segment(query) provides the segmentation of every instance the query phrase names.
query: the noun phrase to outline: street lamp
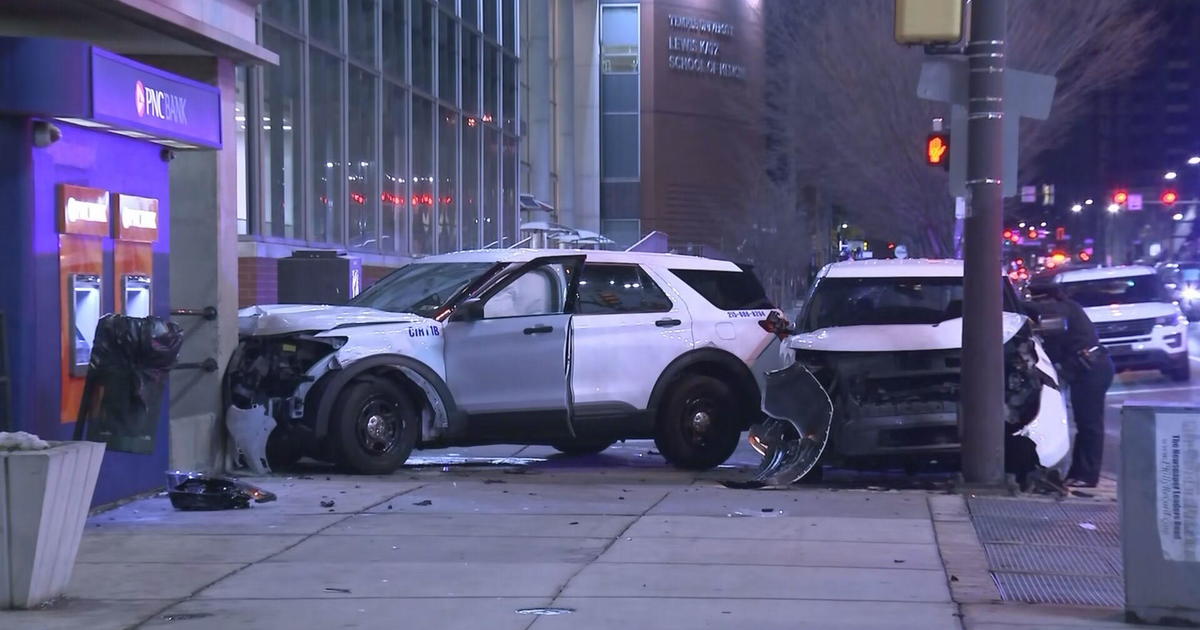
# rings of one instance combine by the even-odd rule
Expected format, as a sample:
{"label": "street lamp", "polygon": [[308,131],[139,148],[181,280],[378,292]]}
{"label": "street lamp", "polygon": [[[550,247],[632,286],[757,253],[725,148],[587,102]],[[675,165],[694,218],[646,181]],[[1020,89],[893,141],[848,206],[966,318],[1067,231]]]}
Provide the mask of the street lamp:
{"label": "street lamp", "polygon": [[1195,156],[1191,156],[1187,161],[1187,165],[1188,164],[1193,166],[1200,165],[1200,155]]}
{"label": "street lamp", "polygon": [[1093,205],[1094,201],[1093,199],[1089,198],[1090,199],[1086,199],[1084,203],[1086,205]]}
{"label": "street lamp", "polygon": [[842,225],[841,223],[841,229],[848,229],[849,225],[847,223],[843,223]]}
{"label": "street lamp", "polygon": [[1172,217],[1174,221],[1179,221],[1183,220],[1184,216],[1182,213],[1175,213]]}
{"label": "street lamp", "polygon": [[1108,212],[1114,214],[1120,211],[1120,205],[1116,203],[1111,203],[1107,208]]}
{"label": "street lamp", "polygon": [[1073,205],[1070,208],[1072,212],[1077,213],[1081,212],[1083,209],[1083,205],[1077,203]]}
{"label": "street lamp", "polygon": [[1164,174],[1163,178],[1168,181],[1175,180],[1178,176],[1177,171],[1169,171]]}

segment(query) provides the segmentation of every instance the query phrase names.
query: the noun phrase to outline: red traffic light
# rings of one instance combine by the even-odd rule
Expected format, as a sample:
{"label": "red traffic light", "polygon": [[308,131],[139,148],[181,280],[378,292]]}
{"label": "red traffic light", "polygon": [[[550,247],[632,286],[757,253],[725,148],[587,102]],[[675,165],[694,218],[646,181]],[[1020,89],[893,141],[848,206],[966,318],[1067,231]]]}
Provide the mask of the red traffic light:
{"label": "red traffic light", "polygon": [[1033,239],[1037,239],[1039,236],[1038,230],[1035,228],[1029,228],[1028,233],[1028,238]]}
{"label": "red traffic light", "polygon": [[925,148],[925,157],[927,164],[934,166],[943,166],[948,162],[949,140],[947,134],[934,132],[927,137]]}
{"label": "red traffic light", "polygon": [[1113,202],[1117,204],[1121,205],[1125,204],[1128,200],[1128,195],[1127,191],[1120,190],[1115,192],[1112,198]]}
{"label": "red traffic light", "polygon": [[1174,204],[1178,199],[1178,194],[1176,191],[1168,189],[1163,192],[1160,196],[1160,201],[1165,205],[1169,206]]}
{"label": "red traffic light", "polygon": [[1007,240],[1011,239],[1013,235],[1013,231],[1008,229],[1006,229],[1003,233],[1003,240]]}

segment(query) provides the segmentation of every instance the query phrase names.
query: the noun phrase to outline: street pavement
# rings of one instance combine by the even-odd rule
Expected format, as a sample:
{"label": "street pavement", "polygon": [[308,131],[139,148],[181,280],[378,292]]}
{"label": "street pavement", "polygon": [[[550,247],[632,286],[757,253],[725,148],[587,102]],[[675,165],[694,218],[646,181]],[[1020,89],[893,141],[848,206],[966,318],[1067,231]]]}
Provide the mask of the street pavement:
{"label": "street pavement", "polygon": [[1189,329],[1189,351],[1192,367],[1193,381],[1189,383],[1177,383],[1156,372],[1143,371],[1118,374],[1108,393],[1105,418],[1106,438],[1102,475],[1114,481],[1119,473],[1121,408],[1122,404],[1146,404],[1159,402],[1200,404],[1200,323],[1193,323]]}
{"label": "street pavement", "polygon": [[497,446],[418,452],[412,465],[389,477],[350,477],[316,466],[253,481],[278,494],[278,501],[239,511],[177,512],[165,497],[146,498],[94,516],[88,522],[68,597],[39,611],[0,612],[0,629],[225,628],[431,628],[435,629],[754,628],[977,630],[1069,628],[1124,628],[1115,609],[1036,606],[1000,601],[963,498],[940,489],[883,489],[879,477],[848,478],[824,488],[798,486],[775,490],[731,490],[718,482],[745,473],[758,457],[744,446],[725,467],[699,474],[670,469],[647,441],[630,441],[593,457],[566,457],[543,447]]}

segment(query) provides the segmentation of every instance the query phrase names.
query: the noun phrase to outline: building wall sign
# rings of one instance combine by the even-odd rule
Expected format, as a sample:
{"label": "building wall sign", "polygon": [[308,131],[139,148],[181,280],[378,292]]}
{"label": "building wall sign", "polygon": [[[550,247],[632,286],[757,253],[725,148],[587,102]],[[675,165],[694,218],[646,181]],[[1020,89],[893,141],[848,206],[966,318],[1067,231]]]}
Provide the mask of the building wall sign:
{"label": "building wall sign", "polygon": [[92,48],[92,119],[124,128],[144,131],[149,134],[207,147],[221,148],[220,95],[218,88],[168,73],[97,48]]}
{"label": "building wall sign", "polygon": [[122,194],[116,194],[115,237],[120,240],[151,243],[156,241],[158,236],[158,199]]}
{"label": "building wall sign", "polygon": [[58,188],[59,193],[58,214],[58,224],[59,232],[65,234],[78,234],[104,237],[109,235],[109,195],[108,191],[81,186],[66,184],[60,184]]}
{"label": "building wall sign", "polygon": [[735,29],[730,24],[690,16],[671,14],[668,18],[669,33],[667,37],[667,64],[669,69],[739,80],[745,79],[746,71],[744,65],[723,59],[723,51],[727,42],[733,39]]}

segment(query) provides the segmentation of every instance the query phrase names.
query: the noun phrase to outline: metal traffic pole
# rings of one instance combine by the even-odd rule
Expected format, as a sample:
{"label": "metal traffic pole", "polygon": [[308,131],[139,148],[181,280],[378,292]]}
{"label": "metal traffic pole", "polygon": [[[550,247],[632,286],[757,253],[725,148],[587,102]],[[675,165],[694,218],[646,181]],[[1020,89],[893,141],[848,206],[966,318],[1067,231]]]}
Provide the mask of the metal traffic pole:
{"label": "metal traffic pole", "polygon": [[966,52],[968,59],[968,129],[967,184],[970,207],[965,223],[963,358],[962,366],[960,423],[963,479],[970,486],[999,487],[1005,484],[1004,454],[1005,420],[1001,266],[1002,201],[1004,81],[1007,0],[972,0],[969,36]]}

